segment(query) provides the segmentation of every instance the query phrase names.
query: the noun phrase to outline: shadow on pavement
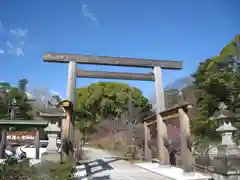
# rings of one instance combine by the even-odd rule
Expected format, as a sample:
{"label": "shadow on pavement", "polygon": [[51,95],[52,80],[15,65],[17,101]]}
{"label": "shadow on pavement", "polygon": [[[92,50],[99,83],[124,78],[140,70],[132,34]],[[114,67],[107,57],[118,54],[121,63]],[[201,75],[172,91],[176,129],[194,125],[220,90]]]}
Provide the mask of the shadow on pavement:
{"label": "shadow on pavement", "polygon": [[110,176],[108,175],[106,176],[93,177],[92,180],[111,180]]}
{"label": "shadow on pavement", "polygon": [[83,168],[77,168],[76,166],[76,170],[77,172],[82,171],[86,171],[85,175],[76,178],[82,179],[86,178],[90,178],[94,180],[106,180],[110,179],[109,175],[101,176],[97,177],[93,177],[91,176],[98,174],[96,173],[101,173],[105,171],[112,170],[113,170],[113,168],[110,164],[110,163],[115,162],[121,160],[122,160],[122,158],[118,158],[114,157],[114,158],[115,159],[111,158],[113,160],[106,161],[102,159],[98,159],[91,161],[86,162],[76,165],[82,165],[85,167]]}

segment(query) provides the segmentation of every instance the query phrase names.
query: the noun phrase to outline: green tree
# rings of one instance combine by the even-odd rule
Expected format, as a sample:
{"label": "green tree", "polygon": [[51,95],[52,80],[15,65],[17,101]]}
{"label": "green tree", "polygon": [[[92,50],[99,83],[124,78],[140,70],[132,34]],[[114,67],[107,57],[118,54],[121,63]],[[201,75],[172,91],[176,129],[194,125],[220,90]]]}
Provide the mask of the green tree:
{"label": "green tree", "polygon": [[30,104],[28,103],[28,99],[27,95],[23,91],[18,88],[11,88],[10,92],[9,92],[7,97],[9,102],[11,99],[15,99],[16,101],[16,106],[19,107],[19,110],[17,110],[17,114],[16,118],[19,119],[32,119],[32,115],[31,114],[32,108]]}
{"label": "green tree", "polygon": [[16,101],[16,103],[19,108],[17,117],[23,119],[31,119],[31,113],[30,113],[32,109],[30,105],[27,101],[28,100],[27,97],[24,92],[17,88],[13,87],[8,83],[0,83],[1,88],[0,95],[0,119],[5,118],[7,113],[8,107],[9,102],[13,99],[17,100]]}
{"label": "green tree", "polygon": [[197,106],[197,115],[195,120],[193,121],[192,126],[193,133],[197,136],[209,137],[210,139],[214,139],[218,137],[216,131],[216,123],[210,120],[210,118],[217,109],[220,102],[224,102],[232,112],[236,112],[240,105],[240,98],[239,94],[240,88],[240,82],[239,49],[239,36],[237,36],[226,46],[223,49],[218,56],[208,59],[204,62],[200,64],[196,72],[193,76],[195,80],[194,83],[196,88]]}
{"label": "green tree", "polygon": [[4,118],[6,114],[7,110],[8,99],[7,96],[11,88],[11,85],[9,83],[5,82],[1,82],[0,85],[0,119]]}
{"label": "green tree", "polygon": [[86,121],[91,121],[92,123],[88,123],[88,127],[92,127],[92,125],[106,118],[120,116],[122,113],[127,111],[128,109],[129,94],[131,94],[133,106],[141,108],[141,112],[143,113],[150,110],[150,105],[148,99],[143,96],[142,92],[138,89],[134,87],[130,87],[129,85],[123,83],[107,82],[100,82],[98,83],[94,83],[87,87],[77,88],[77,95],[76,110],[78,119],[83,122]]}

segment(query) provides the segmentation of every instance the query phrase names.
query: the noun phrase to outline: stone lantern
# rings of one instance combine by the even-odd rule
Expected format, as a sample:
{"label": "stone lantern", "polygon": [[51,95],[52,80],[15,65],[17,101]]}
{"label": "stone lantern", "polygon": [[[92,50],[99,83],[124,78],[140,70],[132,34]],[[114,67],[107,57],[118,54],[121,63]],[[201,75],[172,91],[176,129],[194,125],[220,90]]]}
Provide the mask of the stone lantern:
{"label": "stone lantern", "polygon": [[[224,122],[223,125],[222,125],[218,128],[215,130],[221,134],[221,143],[219,147],[218,148],[218,156],[227,156],[233,154],[240,153],[240,152],[236,145],[233,141],[233,131],[234,133],[237,129],[234,126],[233,127],[231,122]],[[238,152],[235,151],[237,150]]]}
{"label": "stone lantern", "polygon": [[213,174],[214,178],[219,179],[230,180],[234,180],[240,178],[240,150],[234,142],[233,139],[233,133],[238,129],[233,126],[231,122],[236,119],[235,114],[227,110],[227,106],[223,103],[220,103],[219,110],[215,112],[212,118],[210,119],[214,120],[218,120],[219,127],[215,130],[220,133],[221,137],[221,141],[220,145],[218,145],[217,149],[217,153],[216,153],[211,161],[211,164],[213,168],[215,173]]}
{"label": "stone lantern", "polygon": [[44,130],[47,134],[48,140],[48,144],[46,148],[47,150],[42,156],[42,160],[48,161],[59,162],[61,159],[61,155],[58,151],[57,142],[58,137],[62,136],[61,135],[61,123],[62,119],[66,117],[66,115],[63,111],[62,109],[55,107],[49,107],[41,110],[40,113],[41,118],[42,118],[48,121],[48,125]]}

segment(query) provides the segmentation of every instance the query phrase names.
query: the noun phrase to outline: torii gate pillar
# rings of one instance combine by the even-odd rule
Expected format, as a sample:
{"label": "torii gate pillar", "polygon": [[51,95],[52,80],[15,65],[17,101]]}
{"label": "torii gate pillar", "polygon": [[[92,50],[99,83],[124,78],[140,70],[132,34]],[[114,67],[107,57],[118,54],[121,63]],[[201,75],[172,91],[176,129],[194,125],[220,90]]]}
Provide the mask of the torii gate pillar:
{"label": "torii gate pillar", "polygon": [[[72,109],[71,113],[67,116],[68,128],[69,126],[68,133],[68,138],[71,148],[69,149],[73,149],[74,147],[75,136],[74,138],[75,130],[75,116],[76,98],[76,62],[74,61],[69,61],[68,74],[67,92],[67,100],[69,100],[72,104]],[[72,156],[71,152],[70,154],[69,153],[70,157]]]}
{"label": "torii gate pillar", "polygon": [[69,63],[68,72],[68,76],[67,91],[67,98],[71,103],[72,101],[73,107],[75,110],[76,89],[76,62],[74,61],[70,61]]}
{"label": "torii gate pillar", "polygon": [[167,140],[166,126],[160,114],[161,111],[165,110],[165,105],[164,92],[162,80],[162,71],[161,67],[154,67],[155,86],[156,100],[156,109],[157,127],[157,152],[160,164],[168,164],[168,152],[164,145],[164,138],[166,138]]}

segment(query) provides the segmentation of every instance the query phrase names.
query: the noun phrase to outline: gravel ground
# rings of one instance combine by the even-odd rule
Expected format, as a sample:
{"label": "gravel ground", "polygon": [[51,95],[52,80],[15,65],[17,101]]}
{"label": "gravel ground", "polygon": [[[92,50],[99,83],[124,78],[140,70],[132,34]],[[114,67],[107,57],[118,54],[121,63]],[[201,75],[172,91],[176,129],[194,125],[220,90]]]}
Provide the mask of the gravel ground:
{"label": "gravel ground", "polygon": [[123,160],[118,158],[103,150],[99,149],[91,148],[87,148],[87,146],[84,150],[86,154],[89,158],[88,160],[80,165],[77,166],[77,171],[75,175],[76,176],[78,180],[91,180],[89,179],[96,180],[145,180],[143,179],[152,180],[165,180],[165,178],[163,178],[156,174],[149,171],[143,169]]}

